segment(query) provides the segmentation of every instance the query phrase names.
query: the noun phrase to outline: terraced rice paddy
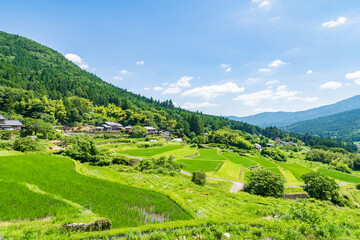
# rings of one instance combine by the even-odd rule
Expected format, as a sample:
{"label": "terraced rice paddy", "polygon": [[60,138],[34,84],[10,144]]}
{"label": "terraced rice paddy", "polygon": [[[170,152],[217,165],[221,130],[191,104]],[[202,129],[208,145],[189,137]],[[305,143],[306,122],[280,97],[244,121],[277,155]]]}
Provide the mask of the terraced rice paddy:
{"label": "terraced rice paddy", "polygon": [[[171,221],[191,219],[191,216],[167,196],[154,191],[141,189],[78,174],[74,170],[74,163],[68,158],[34,154],[30,155],[0,157],[0,168],[3,172],[0,176],[0,180],[7,182],[12,181],[19,183],[28,183],[36,186],[42,191],[51,195],[53,194],[80,205],[84,205],[91,204],[92,212],[100,216],[109,218],[112,222],[114,227],[128,227],[144,225],[148,220],[142,211],[163,215]],[[9,202],[5,201],[0,208],[12,208],[12,217],[27,215],[25,214],[26,209],[21,207],[16,208]],[[33,196],[33,193],[26,191],[19,186],[17,191],[23,191],[25,194],[17,194],[12,197],[20,197],[13,201],[17,202],[30,200],[40,196]],[[39,199],[44,205],[29,205],[38,208],[32,211],[37,212],[40,218],[44,216],[43,207],[53,206],[54,200]],[[8,187],[2,187],[2,194],[5,194],[12,189]],[[60,208],[68,209],[64,206]]]}
{"label": "terraced rice paddy", "polygon": [[171,146],[154,147],[148,148],[134,149],[124,150],[118,151],[118,153],[123,154],[127,154],[130,156],[149,157],[164,153],[183,148],[182,146],[178,145],[173,145]]}
{"label": "terraced rice paddy", "polygon": [[210,160],[227,160],[226,158],[221,155],[218,154],[218,150],[216,149],[199,149],[199,156],[193,158],[193,159]]}
{"label": "terraced rice paddy", "polygon": [[228,159],[232,162],[236,164],[240,164],[245,167],[252,167],[257,165],[259,164],[255,162],[246,157],[242,156],[241,157],[238,153],[232,152],[223,152],[221,155]]}
{"label": "terraced rice paddy", "polygon": [[58,200],[52,198],[46,195],[36,193],[30,190],[24,185],[13,182],[4,182],[0,181],[0,221],[19,220],[32,220],[40,218],[44,218],[50,216],[60,216],[65,215],[74,214],[79,210],[65,203]]}
{"label": "terraced rice paddy", "polygon": [[257,157],[246,157],[252,161],[257,163],[261,165],[262,167],[267,168],[277,168],[278,166],[274,163],[269,160],[265,159],[267,158]]}
{"label": "terraced rice paddy", "polygon": [[317,172],[323,173],[323,174],[336,179],[347,182],[354,183],[360,183],[360,177],[359,177],[352,175],[344,173],[337,171],[321,168],[317,170],[319,171]]}
{"label": "terraced rice paddy", "polygon": [[301,178],[302,175],[313,171],[310,169],[305,167],[298,164],[291,164],[279,162],[277,164],[289,171],[293,174],[298,181],[304,181]]}
{"label": "terraced rice paddy", "polygon": [[177,160],[185,164],[185,167],[183,168],[185,171],[192,172],[196,170],[202,170],[206,172],[217,171],[221,168],[224,163],[223,161],[204,160],[190,159],[184,159],[180,160]]}

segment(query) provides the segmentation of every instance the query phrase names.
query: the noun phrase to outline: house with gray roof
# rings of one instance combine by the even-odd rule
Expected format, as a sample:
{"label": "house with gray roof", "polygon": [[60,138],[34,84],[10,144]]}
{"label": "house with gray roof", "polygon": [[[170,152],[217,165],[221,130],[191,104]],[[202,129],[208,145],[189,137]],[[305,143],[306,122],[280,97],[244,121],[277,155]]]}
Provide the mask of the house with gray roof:
{"label": "house with gray roof", "polygon": [[3,115],[0,115],[0,130],[20,130],[25,127],[24,126],[19,120],[10,120],[6,119]]}

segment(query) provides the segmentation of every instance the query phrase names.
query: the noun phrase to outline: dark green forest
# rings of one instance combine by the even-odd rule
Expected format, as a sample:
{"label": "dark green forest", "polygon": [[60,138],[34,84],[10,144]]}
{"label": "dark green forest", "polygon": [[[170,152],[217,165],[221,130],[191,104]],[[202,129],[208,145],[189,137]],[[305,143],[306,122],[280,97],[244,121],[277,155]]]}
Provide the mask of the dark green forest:
{"label": "dark green forest", "polygon": [[95,75],[83,70],[56,51],[26,38],[0,31],[0,112],[7,117],[28,122],[32,119],[38,119],[46,123],[57,124],[77,125],[88,124],[97,125],[106,120],[120,122],[125,125],[151,125],[158,128],[172,131],[180,136],[185,135],[189,137],[200,136],[205,133],[226,127],[252,134],[260,134],[273,139],[277,137],[295,141],[300,140],[309,146],[320,145],[331,147],[343,147],[351,151],[356,151],[356,146],[349,142],[306,135],[286,133],[275,127],[262,128],[246,123],[230,120],[224,117],[208,115],[197,112],[191,112],[174,106],[171,100],[160,101],[129,92],[125,89],[119,88],[104,81]]}
{"label": "dark green forest", "polygon": [[360,109],[348,111],[333,115],[300,122],[296,123],[284,128],[285,130],[290,131],[301,133],[307,133],[324,137],[334,137],[351,141],[360,141],[360,131],[359,133],[360,125]]}

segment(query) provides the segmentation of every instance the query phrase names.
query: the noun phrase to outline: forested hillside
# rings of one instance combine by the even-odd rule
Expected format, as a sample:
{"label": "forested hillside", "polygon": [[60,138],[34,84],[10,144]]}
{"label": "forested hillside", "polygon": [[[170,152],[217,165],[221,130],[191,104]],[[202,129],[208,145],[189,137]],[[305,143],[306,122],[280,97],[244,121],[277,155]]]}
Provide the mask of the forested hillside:
{"label": "forested hillside", "polygon": [[284,130],[289,131],[301,133],[308,133],[312,135],[316,135],[326,137],[334,137],[347,140],[354,141],[360,141],[360,109],[348,111],[333,115],[325,117],[299,122],[283,128]]}
{"label": "forested hillside", "polygon": [[86,124],[97,125],[106,120],[120,122],[126,125],[138,125],[142,126],[149,125],[162,129],[172,131],[180,136],[184,135],[191,138],[202,135],[207,132],[227,127],[252,134],[261,134],[270,138],[278,137],[292,139],[296,138],[310,145],[325,145],[331,147],[346,147],[351,151],[357,150],[355,146],[350,143],[328,139],[323,139],[305,135],[285,133],[278,129],[270,127],[265,129],[246,123],[230,120],[224,117],[214,116],[191,112],[174,106],[171,100],[162,102],[132,93],[105,82],[98,77],[82,69],[67,59],[61,54],[51,49],[33,41],[20,36],[0,32],[0,112],[9,118],[22,120],[26,124],[33,123],[33,119],[39,119],[46,123],[55,124],[79,125]]}

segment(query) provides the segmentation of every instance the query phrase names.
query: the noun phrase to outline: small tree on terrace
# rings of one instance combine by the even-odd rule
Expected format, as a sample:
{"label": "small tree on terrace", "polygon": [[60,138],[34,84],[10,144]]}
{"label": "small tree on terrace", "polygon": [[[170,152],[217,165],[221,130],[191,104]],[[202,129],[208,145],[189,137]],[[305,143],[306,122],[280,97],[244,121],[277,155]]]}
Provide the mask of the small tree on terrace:
{"label": "small tree on terrace", "polygon": [[301,177],[304,181],[306,185],[304,189],[308,194],[310,197],[315,198],[321,200],[329,200],[333,202],[333,203],[337,203],[339,200],[339,187],[335,180],[327,176],[317,172],[310,172],[301,176]]}
{"label": "small tree on terrace", "polygon": [[201,170],[197,170],[193,172],[192,177],[192,182],[193,182],[198,185],[202,186],[205,185],[206,181],[206,176],[205,172],[204,172]]}
{"label": "small tree on terrace", "polygon": [[266,197],[270,196],[275,197],[282,197],[284,193],[284,185],[285,181],[284,180],[280,175],[273,172],[269,170],[263,169],[258,169],[260,170],[253,171],[249,179],[249,182],[245,184],[244,189],[244,191],[249,193]]}

